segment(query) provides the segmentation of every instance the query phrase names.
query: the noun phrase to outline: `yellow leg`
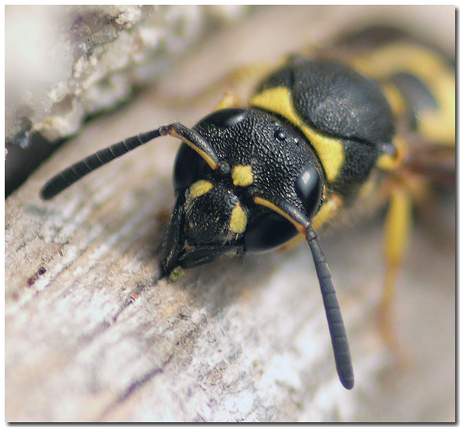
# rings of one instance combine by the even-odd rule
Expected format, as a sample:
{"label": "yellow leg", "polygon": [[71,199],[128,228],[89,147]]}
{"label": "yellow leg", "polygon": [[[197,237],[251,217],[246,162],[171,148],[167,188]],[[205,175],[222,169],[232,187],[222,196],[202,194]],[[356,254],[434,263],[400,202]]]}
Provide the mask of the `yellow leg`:
{"label": "yellow leg", "polygon": [[386,263],[386,274],[382,298],[379,311],[379,325],[383,336],[388,345],[397,355],[401,362],[405,362],[406,358],[394,332],[391,310],[395,286],[396,278],[401,266],[401,262],[405,254],[412,225],[412,200],[411,195],[407,187],[402,183],[396,183],[391,190],[390,203],[385,228],[384,256]]}

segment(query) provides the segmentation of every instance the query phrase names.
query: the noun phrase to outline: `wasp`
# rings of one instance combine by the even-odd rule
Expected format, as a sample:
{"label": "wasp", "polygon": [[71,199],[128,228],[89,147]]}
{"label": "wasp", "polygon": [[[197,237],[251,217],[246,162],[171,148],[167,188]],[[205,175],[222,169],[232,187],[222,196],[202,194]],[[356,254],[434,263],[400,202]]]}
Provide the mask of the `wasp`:
{"label": "wasp", "polygon": [[388,201],[385,253],[387,272],[382,308],[387,311],[396,274],[402,258],[409,233],[412,201],[420,182],[428,175],[439,181],[452,179],[452,171],[435,159],[453,159],[455,135],[455,79],[453,63],[437,50],[393,29],[372,28],[345,38],[331,47],[290,56],[260,80],[247,103],[228,94],[214,111],[191,128],[175,122],[124,140],[85,158],[56,175],[41,190],[42,199],[50,199],[95,169],[154,139],[169,135],[182,141],[175,162],[173,180],[176,202],[166,229],[160,259],[161,278],[171,276],[178,270],[212,262],[222,257],[264,252],[279,248],[299,235],[307,241],[315,266],[326,313],[338,375],[344,387],[350,390],[354,385],[354,375],[346,333],[330,272],[315,230],[333,222],[357,206],[376,208]]}

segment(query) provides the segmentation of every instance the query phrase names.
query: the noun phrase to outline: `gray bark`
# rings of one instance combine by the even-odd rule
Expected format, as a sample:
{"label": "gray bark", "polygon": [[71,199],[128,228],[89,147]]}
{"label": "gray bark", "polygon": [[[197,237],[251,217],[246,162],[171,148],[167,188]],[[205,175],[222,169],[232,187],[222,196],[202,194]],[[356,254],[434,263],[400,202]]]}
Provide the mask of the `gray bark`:
{"label": "gray bark", "polygon": [[[42,185],[55,173],[84,156],[127,137],[177,119],[190,126],[210,111],[218,98],[199,104],[176,105],[164,100],[164,91],[181,82],[180,74],[160,88],[144,92],[127,107],[90,123],[77,138],[60,150],[6,201],[6,420],[11,421],[295,421],[453,421],[455,414],[455,257],[453,242],[438,244],[418,227],[400,279],[394,306],[395,322],[399,337],[411,360],[403,371],[378,334],[375,317],[383,280],[381,252],[382,228],[379,220],[321,239],[333,275],[350,342],[357,384],[352,391],[344,390],[336,376],[328,331],[314,268],[305,243],[287,253],[278,253],[228,260],[192,269],[176,282],[158,281],[158,252],[165,226],[165,213],[174,203],[171,173],[178,142],[170,138],[153,142],[92,174],[50,202],[41,201],[37,195]],[[294,8],[289,19],[302,22]],[[453,217],[453,204],[442,211]],[[192,76],[193,64],[181,72]],[[215,55],[210,48],[198,58]],[[209,64],[201,61],[204,76]],[[256,28],[257,21],[242,31]]]}

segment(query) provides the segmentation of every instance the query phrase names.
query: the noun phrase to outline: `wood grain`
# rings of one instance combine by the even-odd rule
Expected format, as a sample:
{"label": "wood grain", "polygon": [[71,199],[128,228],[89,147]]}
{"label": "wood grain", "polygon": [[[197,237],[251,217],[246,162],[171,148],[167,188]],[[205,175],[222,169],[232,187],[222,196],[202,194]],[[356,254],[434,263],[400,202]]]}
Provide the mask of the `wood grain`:
{"label": "wood grain", "polygon": [[[170,175],[178,143],[170,138],[154,142],[97,171],[51,201],[43,203],[37,195],[42,185],[56,172],[88,154],[124,138],[177,119],[190,126],[212,109],[220,95],[194,104],[176,104],[165,98],[174,82],[180,83],[197,74],[191,70],[200,63],[204,77],[224,44],[244,45],[244,37],[264,22],[279,40],[284,30],[310,25],[311,34],[321,38],[323,28],[319,23],[325,12],[295,8],[268,8],[240,28],[209,43],[162,86],[144,91],[123,109],[91,121],[79,135],[55,155],[6,201],[6,421],[454,421],[455,412],[455,258],[453,242],[436,242],[417,227],[395,302],[395,322],[410,359],[409,367],[399,369],[393,354],[384,346],[375,326],[375,308],[379,301],[382,280],[380,220],[321,239],[332,271],[349,336],[357,383],[352,392],[343,389],[336,376],[325,316],[309,250],[304,244],[285,254],[275,253],[225,261],[189,270],[178,282],[158,281],[158,252],[164,230],[164,215],[174,202]],[[345,12],[338,10],[325,26],[333,26]],[[453,219],[453,204],[448,200],[444,213]],[[257,45],[243,48],[256,58]],[[202,84],[191,81],[189,89],[191,93]],[[230,60],[234,52],[225,51],[223,62]]]}

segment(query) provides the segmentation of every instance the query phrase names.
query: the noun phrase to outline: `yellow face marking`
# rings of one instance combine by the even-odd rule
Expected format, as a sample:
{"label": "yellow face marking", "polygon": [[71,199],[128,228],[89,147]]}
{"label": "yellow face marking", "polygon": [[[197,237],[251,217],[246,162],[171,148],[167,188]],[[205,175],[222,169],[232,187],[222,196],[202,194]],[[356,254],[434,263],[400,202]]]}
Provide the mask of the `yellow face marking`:
{"label": "yellow face marking", "polygon": [[246,214],[243,209],[238,202],[233,209],[231,215],[229,226],[229,230],[234,233],[239,234],[244,233],[247,223],[247,218]]}
{"label": "yellow face marking", "polygon": [[205,180],[199,180],[191,185],[190,188],[190,194],[192,198],[196,198],[201,196],[205,194],[211,190],[213,186],[214,185],[210,182]]}
{"label": "yellow face marking", "polygon": [[262,108],[279,114],[287,118],[290,122],[299,127],[314,147],[320,159],[325,171],[328,180],[333,181],[338,177],[345,158],[342,144],[339,140],[322,135],[303,124],[295,111],[289,89],[284,87],[277,87],[268,89],[254,96],[250,101],[250,105]]}
{"label": "yellow face marking", "polygon": [[258,196],[255,196],[253,200],[254,202],[255,203],[266,207],[274,211],[292,223],[298,231],[298,232],[304,234],[305,236],[306,231],[305,227],[300,224],[297,222],[290,216],[273,203],[265,199]]}
{"label": "yellow face marking", "polygon": [[232,171],[232,177],[233,183],[236,187],[237,186],[245,187],[250,185],[253,184],[253,180],[252,169],[251,165],[247,165],[245,166],[235,166]]}

